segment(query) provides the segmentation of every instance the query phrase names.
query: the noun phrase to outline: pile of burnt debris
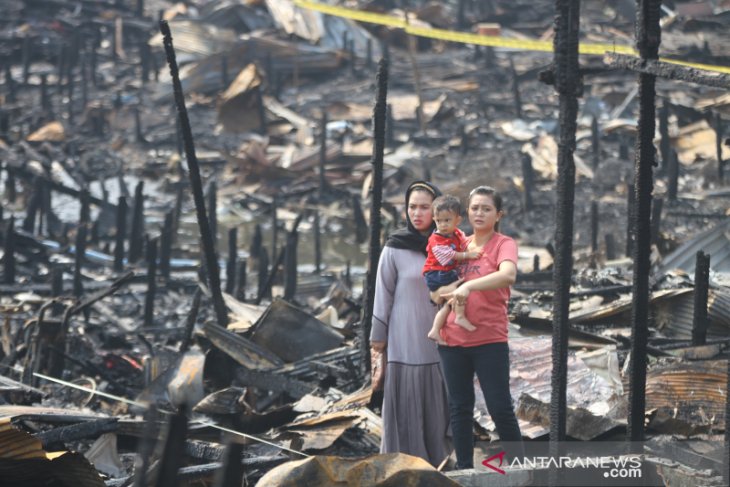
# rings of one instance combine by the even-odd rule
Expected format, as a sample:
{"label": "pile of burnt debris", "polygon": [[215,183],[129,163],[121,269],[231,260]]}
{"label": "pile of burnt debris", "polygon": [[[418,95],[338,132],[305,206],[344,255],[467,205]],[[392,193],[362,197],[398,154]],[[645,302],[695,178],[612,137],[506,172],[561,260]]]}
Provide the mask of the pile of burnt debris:
{"label": "pile of burnt debris", "polygon": [[[550,80],[551,54],[469,45],[406,35],[401,29],[325,15],[285,0],[184,2],[83,0],[0,0],[0,151],[4,189],[0,208],[2,253],[0,373],[0,474],[5,485],[209,485],[253,484],[278,464],[318,455],[358,458],[378,451],[381,423],[369,385],[367,341],[362,335],[372,186],[382,188],[383,236],[403,222],[403,188],[413,179],[430,179],[444,191],[463,197],[476,184],[492,185],[504,194],[506,215],[501,231],[518,239],[520,272],[511,300],[512,392],[524,437],[540,441],[549,434],[551,400],[553,271],[559,150],[558,96]],[[674,438],[687,438],[657,470],[678,485],[717,482],[727,455],[709,447],[725,430],[730,330],[730,189],[722,162],[730,153],[723,126],[730,117],[729,75],[657,78],[657,160],[651,212],[651,261],[645,419],[649,447],[660,457]],[[576,168],[567,399],[567,437],[583,441],[626,438],[632,315],[632,255],[641,237],[634,232],[634,151],[639,109],[637,76],[612,57],[581,57],[582,84],[574,156]],[[553,2],[467,1],[415,4],[377,0],[349,6],[408,20],[417,27],[464,30],[521,41],[553,39]],[[730,65],[730,3],[674,1],[662,7],[660,55],[707,65]],[[635,2],[583,1],[581,41],[633,45]],[[371,125],[376,59],[390,59],[385,133],[374,134]],[[474,416],[483,445],[498,438],[483,402]],[[177,64],[172,75],[158,23],[163,18],[172,33]],[[382,182],[373,170],[374,139],[382,135],[384,148]],[[425,468],[387,458],[381,469]]]}

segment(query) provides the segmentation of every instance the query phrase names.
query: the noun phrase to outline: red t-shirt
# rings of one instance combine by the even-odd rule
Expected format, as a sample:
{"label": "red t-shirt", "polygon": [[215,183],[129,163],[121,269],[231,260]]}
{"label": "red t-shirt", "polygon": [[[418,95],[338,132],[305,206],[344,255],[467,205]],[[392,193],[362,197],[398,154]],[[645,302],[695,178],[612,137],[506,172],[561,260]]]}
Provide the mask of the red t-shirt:
{"label": "red t-shirt", "polygon": [[[510,296],[510,288],[506,287],[501,289],[470,292],[466,303],[465,316],[477,329],[473,331],[469,331],[454,323],[455,315],[452,311],[449,315],[445,324],[441,331],[441,337],[450,346],[460,346],[469,347],[492,343],[507,342],[507,326],[509,321],[507,313],[508,303]],[[483,254],[480,259],[464,261],[458,265],[457,269],[460,276],[466,281],[472,280],[497,271],[501,263],[505,261],[511,261],[517,264],[518,255],[516,243],[513,239],[496,232],[491,239],[485,244]],[[473,236],[467,238],[467,244],[472,240]]]}
{"label": "red t-shirt", "polygon": [[442,263],[434,248],[437,247],[446,247],[438,250],[441,255],[441,260],[444,260],[444,255],[448,259],[452,259],[456,252],[462,252],[466,250],[467,241],[463,232],[457,228],[451,236],[447,237],[434,231],[429,238],[427,246],[427,257],[422,270],[422,274],[431,271],[448,271],[454,269],[458,263],[454,260],[450,262]]}

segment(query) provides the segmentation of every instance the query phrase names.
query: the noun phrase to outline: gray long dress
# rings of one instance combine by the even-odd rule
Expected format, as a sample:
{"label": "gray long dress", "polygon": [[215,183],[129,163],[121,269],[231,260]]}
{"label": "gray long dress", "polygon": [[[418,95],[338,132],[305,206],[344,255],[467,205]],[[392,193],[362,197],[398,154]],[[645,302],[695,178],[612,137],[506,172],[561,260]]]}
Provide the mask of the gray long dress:
{"label": "gray long dress", "polygon": [[371,336],[371,341],[387,341],[387,362],[382,413],[383,429],[381,453],[402,452],[423,458],[436,467],[450,451],[448,402],[435,343],[427,338],[436,310],[429,298],[428,290],[421,272],[426,257],[419,252],[385,246],[382,252],[378,266]]}

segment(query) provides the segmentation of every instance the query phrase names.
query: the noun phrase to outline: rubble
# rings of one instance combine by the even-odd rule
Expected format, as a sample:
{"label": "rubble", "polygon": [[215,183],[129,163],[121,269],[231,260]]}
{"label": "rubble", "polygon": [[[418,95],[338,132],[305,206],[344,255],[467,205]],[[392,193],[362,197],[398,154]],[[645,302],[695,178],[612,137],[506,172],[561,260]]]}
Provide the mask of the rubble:
{"label": "rubble", "polygon": [[[381,436],[377,400],[369,389],[362,321],[367,312],[367,267],[382,234],[368,209],[381,208],[383,234],[402,224],[402,187],[413,178],[433,180],[443,191],[463,196],[476,184],[493,185],[506,196],[502,231],[519,241],[519,273],[511,304],[512,389],[523,434],[529,441],[545,439],[551,425],[553,297],[566,298],[566,436],[586,442],[625,436],[630,427],[630,371],[647,359],[646,408],[637,414],[660,460],[653,469],[674,482],[715,482],[721,461],[708,460],[711,438],[725,431],[730,312],[727,74],[668,63],[664,57],[705,65],[727,65],[727,3],[681,1],[663,9],[660,59],[635,58],[620,51],[582,58],[573,73],[583,95],[575,110],[575,140],[566,146],[558,126],[560,95],[546,84],[556,72],[547,53],[472,45],[409,35],[401,28],[463,30],[523,42],[553,39],[554,6],[548,2],[449,2],[402,10],[380,0],[356,6],[366,14],[384,14],[396,19],[388,26],[327,15],[287,0],[256,2],[59,2],[1,2],[0,49],[1,270],[0,299],[0,475],[8,485],[144,485],[162,478],[194,484],[245,475],[246,485],[295,484],[333,470],[346,476],[372,468],[383,485],[479,483],[484,477],[449,478],[405,455],[376,457]],[[635,10],[633,2],[582,2],[581,42],[632,45]],[[635,227],[636,194],[631,165],[635,137],[656,151],[650,225]],[[632,322],[637,296],[632,275],[637,246],[649,251],[646,357],[632,358]],[[575,145],[574,226],[562,242],[555,234],[557,211],[567,195],[557,196],[565,147]],[[656,76],[657,130],[645,133],[635,72]],[[390,59],[382,102],[372,127],[376,59]],[[483,403],[475,415],[481,441],[498,439]],[[704,285],[693,277],[699,252],[709,256],[709,274]],[[704,334],[695,308],[703,288],[707,292]],[[556,290],[553,275],[570,261],[573,270]],[[167,20],[175,48],[157,30],[157,18]],[[165,61],[173,50],[179,75],[170,76]],[[380,149],[380,175],[370,159]],[[559,254],[570,236],[571,253]]]}

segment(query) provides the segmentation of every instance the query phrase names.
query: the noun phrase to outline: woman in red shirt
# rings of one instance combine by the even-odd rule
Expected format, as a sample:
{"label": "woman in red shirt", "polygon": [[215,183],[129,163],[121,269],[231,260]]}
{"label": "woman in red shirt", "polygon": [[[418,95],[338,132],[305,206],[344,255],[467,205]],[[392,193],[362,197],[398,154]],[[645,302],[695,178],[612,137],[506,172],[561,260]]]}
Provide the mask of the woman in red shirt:
{"label": "woman in red shirt", "polygon": [[507,338],[509,287],[515,282],[517,270],[517,246],[513,239],[498,233],[498,224],[503,214],[501,197],[492,187],[480,186],[471,191],[468,202],[468,217],[475,234],[467,238],[469,251],[483,251],[481,257],[461,264],[458,271],[464,281],[455,291],[442,295],[445,299],[452,299],[457,303],[466,305],[465,316],[477,329],[469,332],[454,322],[454,312],[439,314],[446,321],[441,331],[441,338],[445,345],[440,345],[438,349],[449,398],[450,418],[458,469],[473,468],[473,414],[475,399],[473,378],[476,372],[488,410],[510,459],[524,456],[521,432],[514,412],[509,386],[509,352]]}

